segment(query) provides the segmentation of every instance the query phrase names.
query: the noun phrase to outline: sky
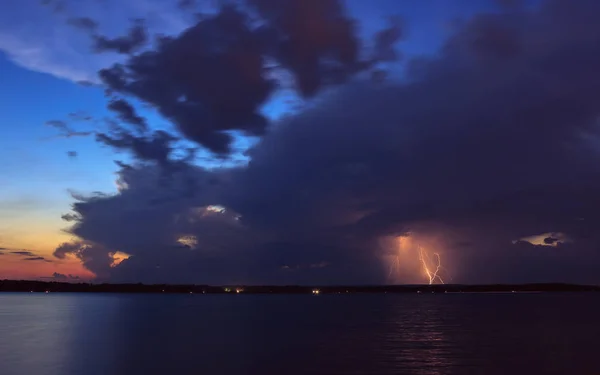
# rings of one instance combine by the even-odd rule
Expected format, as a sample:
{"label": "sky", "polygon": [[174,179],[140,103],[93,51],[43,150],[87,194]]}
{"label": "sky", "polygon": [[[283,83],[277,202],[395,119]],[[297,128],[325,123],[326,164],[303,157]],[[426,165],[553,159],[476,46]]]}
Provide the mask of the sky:
{"label": "sky", "polygon": [[497,283],[544,282],[600,283],[600,236],[594,233],[598,223],[600,79],[598,73],[600,30],[593,18],[600,8],[594,0],[485,1],[303,0],[176,1],[148,0],[25,0],[0,4],[0,272],[0,279],[168,283],[259,284]]}

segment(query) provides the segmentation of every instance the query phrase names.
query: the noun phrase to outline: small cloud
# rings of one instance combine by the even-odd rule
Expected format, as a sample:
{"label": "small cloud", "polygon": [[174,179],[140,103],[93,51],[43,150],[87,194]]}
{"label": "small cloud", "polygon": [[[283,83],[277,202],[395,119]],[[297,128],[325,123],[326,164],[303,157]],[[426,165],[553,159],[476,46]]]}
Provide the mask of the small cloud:
{"label": "small cloud", "polygon": [[88,136],[93,134],[95,132],[89,131],[77,131],[73,129],[68,125],[66,121],[60,120],[48,120],[45,124],[58,130],[60,134],[56,137],[62,138],[83,137]]}
{"label": "small cloud", "polygon": [[552,237],[548,237],[544,239],[544,244],[553,245],[555,243],[559,241],[559,239]]}
{"label": "small cloud", "polygon": [[61,220],[62,219],[68,222],[75,221],[79,219],[79,216],[75,214],[69,213],[61,216]]}
{"label": "small cloud", "polygon": [[84,87],[92,87],[97,86],[97,84],[91,81],[87,80],[80,80],[76,82],[76,83]]}
{"label": "small cloud", "polygon": [[29,251],[12,251],[11,254],[13,254],[23,256],[34,256],[37,255]]}
{"label": "small cloud", "polygon": [[59,130],[63,131],[68,129],[68,126],[66,122],[62,120],[49,120],[44,123],[48,126],[53,127]]}
{"label": "small cloud", "polygon": [[147,42],[148,38],[144,23],[142,20],[136,20],[134,24],[129,31],[127,35],[115,38],[110,38],[99,35],[94,35],[94,48],[97,53],[108,52],[106,51],[116,52],[122,54],[129,54],[137,50]]}
{"label": "small cloud", "polygon": [[53,276],[45,277],[41,277],[41,279],[59,280],[63,281],[70,280],[80,280],[80,277],[76,275],[68,274],[64,274],[56,272],[55,272],[51,275]]}
{"label": "small cloud", "polygon": [[94,132],[88,131],[75,131],[64,134],[58,136],[61,137],[68,138],[79,137],[86,137],[91,135],[95,133]]}
{"label": "small cloud", "polygon": [[562,244],[567,243],[571,241],[567,235],[563,233],[557,232],[552,232],[548,233],[544,233],[521,238],[512,242],[516,245],[526,243],[536,246],[551,247],[556,247]]}
{"label": "small cloud", "polygon": [[77,112],[72,112],[68,114],[68,116],[71,120],[76,121],[89,121],[93,120],[93,117],[89,114],[83,111],[75,111]]}
{"label": "small cloud", "polygon": [[69,18],[67,21],[68,24],[76,28],[80,29],[84,31],[93,32],[98,28],[98,23],[92,19],[88,17],[72,17],[74,18]]}
{"label": "small cloud", "polygon": [[52,262],[49,260],[47,260],[43,257],[38,256],[34,257],[31,257],[25,258],[22,260],[29,261],[41,261]]}
{"label": "small cloud", "polygon": [[51,7],[53,12],[56,13],[62,13],[66,11],[66,2],[63,0],[41,0],[40,2],[42,5]]}
{"label": "small cloud", "polygon": [[79,154],[75,151],[68,151],[67,154],[69,158],[73,159],[77,157],[78,155]]}

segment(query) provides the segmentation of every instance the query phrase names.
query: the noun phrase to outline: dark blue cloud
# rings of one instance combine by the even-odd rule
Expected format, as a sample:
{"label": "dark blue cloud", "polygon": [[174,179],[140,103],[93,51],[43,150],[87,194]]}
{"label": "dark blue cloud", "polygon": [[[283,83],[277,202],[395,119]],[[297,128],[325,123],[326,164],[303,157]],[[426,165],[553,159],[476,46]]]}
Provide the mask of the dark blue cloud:
{"label": "dark blue cloud", "polygon": [[145,26],[142,20],[136,20],[126,36],[111,38],[100,35],[94,35],[93,38],[94,43],[93,46],[94,50],[99,53],[110,51],[122,54],[130,54],[138,50],[147,43],[148,38]]}
{"label": "dark blue cloud", "polygon": [[[248,26],[245,13],[232,7],[172,38],[166,38],[156,50],[131,57],[127,63],[100,72],[109,88],[152,104],[188,138],[216,152],[228,153],[229,139],[222,138],[225,130],[244,130],[262,137],[248,153],[250,163],[243,167],[208,170],[163,156],[163,169],[145,163],[121,168],[122,191],[115,195],[83,197],[73,205],[75,224],[70,231],[84,242],[57,248],[57,257],[76,253],[93,272],[113,280],[198,282],[361,283],[385,281],[386,273],[380,258],[395,254],[380,240],[405,234],[443,246],[444,258],[459,282],[548,281],[598,282],[591,265],[600,265],[600,239],[594,230],[600,222],[598,130],[600,107],[599,41],[600,29],[593,16],[600,11],[600,4],[594,1],[571,2],[548,0],[538,9],[511,8],[499,13],[477,15],[457,27],[436,56],[406,60],[406,79],[391,82],[347,81],[370,64],[358,54],[358,43],[338,2],[326,1],[305,9],[299,1],[250,1],[266,23],[259,34]],[[268,128],[248,121],[273,90],[262,64],[244,64],[261,61],[264,55],[274,58],[295,77],[300,95],[314,99],[303,109]],[[564,232],[574,241],[550,250],[512,241],[532,234]],[[384,47],[398,38],[393,28],[380,34],[379,59],[394,57]],[[110,252],[120,250],[133,256],[116,267],[110,267]],[[117,139],[105,143],[131,150],[138,135],[126,135],[131,142],[123,145]],[[181,236],[195,237],[197,246],[177,246]],[[226,36],[229,44],[221,45],[214,35]],[[308,16],[314,14],[315,29],[308,27]],[[134,150],[141,162],[151,159]],[[166,182],[162,169],[173,170]],[[221,52],[215,56],[197,46]],[[174,61],[196,62],[176,65]]]}
{"label": "dark blue cloud", "polygon": [[[240,131],[248,135],[263,135],[267,129],[268,121],[261,112],[261,108],[276,91],[278,84],[272,73],[275,66],[293,73],[298,91],[305,97],[312,97],[323,87],[344,82],[357,73],[369,68],[379,59],[389,60],[393,53],[392,47],[402,34],[397,23],[377,36],[377,57],[361,61],[361,47],[355,33],[353,22],[345,13],[341,2],[334,0],[308,3],[296,0],[279,1],[249,1],[246,7],[224,5],[218,13],[204,18],[175,37],[160,36],[154,48],[129,57],[126,62],[101,70],[99,76],[110,92],[132,96],[157,109],[160,114],[171,121],[185,137],[222,156],[231,153],[232,131]],[[124,116],[124,102],[112,102],[109,107],[120,112],[122,121],[140,123],[141,119],[136,116]],[[260,26],[248,13],[251,9],[256,10],[261,19]],[[286,22],[291,17],[295,18],[294,25]]]}
{"label": "dark blue cloud", "polygon": [[88,17],[72,17],[67,20],[67,23],[72,26],[76,28],[84,30],[84,31],[93,32],[98,28],[98,23],[92,19]]}

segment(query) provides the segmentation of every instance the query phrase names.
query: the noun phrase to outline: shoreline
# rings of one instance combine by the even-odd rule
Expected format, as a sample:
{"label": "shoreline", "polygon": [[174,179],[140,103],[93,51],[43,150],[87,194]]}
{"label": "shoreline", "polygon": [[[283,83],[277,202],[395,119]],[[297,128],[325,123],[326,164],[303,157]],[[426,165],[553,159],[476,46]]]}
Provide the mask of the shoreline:
{"label": "shoreline", "polygon": [[600,286],[556,283],[516,284],[494,284],[474,285],[452,284],[414,285],[315,285],[308,286],[300,285],[216,285],[177,285],[155,284],[102,284],[12,280],[0,280],[0,292],[69,293],[131,293],[162,294],[282,294],[311,294],[315,295],[328,294],[406,294],[410,293],[423,294],[474,294],[510,294],[564,292],[600,292]]}

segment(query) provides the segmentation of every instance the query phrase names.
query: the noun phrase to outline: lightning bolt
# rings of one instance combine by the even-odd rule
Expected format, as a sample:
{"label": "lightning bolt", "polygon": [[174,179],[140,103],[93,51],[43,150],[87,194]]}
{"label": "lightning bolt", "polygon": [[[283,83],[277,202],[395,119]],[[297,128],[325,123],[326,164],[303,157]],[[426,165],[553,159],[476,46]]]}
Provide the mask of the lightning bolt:
{"label": "lightning bolt", "polygon": [[399,272],[400,266],[400,256],[396,256],[394,259],[394,260],[390,265],[389,273],[388,275],[388,279],[391,279],[395,269]]}
{"label": "lightning bolt", "polygon": [[440,282],[438,283],[444,284],[443,280],[439,274],[442,269],[441,260],[439,253],[433,253],[435,259],[434,263],[431,258],[427,252],[420,246],[418,247],[419,259],[423,269],[429,280],[430,285],[435,284],[436,280]]}

